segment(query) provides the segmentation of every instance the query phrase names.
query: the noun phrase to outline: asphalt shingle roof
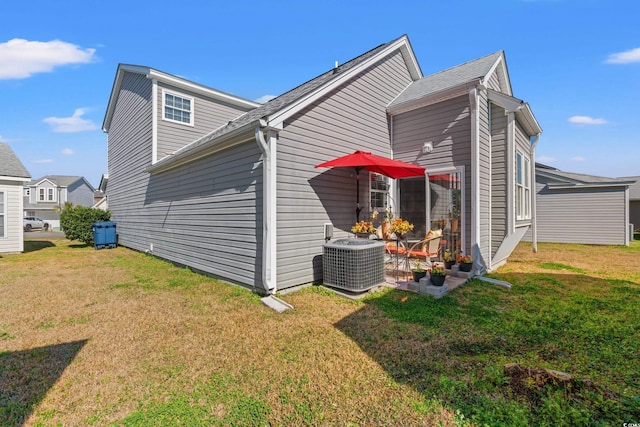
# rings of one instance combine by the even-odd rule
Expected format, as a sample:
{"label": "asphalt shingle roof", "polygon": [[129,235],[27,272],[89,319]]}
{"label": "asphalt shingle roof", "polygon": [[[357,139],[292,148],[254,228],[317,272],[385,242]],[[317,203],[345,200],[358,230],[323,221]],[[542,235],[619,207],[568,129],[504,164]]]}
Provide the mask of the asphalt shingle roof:
{"label": "asphalt shingle roof", "polygon": [[549,174],[557,177],[557,178],[578,184],[620,184],[634,180],[630,178],[611,178],[591,175],[585,174],[561,171],[555,168],[537,163],[536,166],[536,171]]}
{"label": "asphalt shingle roof", "polygon": [[302,84],[231,121],[226,125],[219,128],[202,137],[190,144],[179,150],[175,154],[181,154],[195,150],[199,147],[213,140],[221,137],[243,126],[276,113],[319,88],[327,84],[339,76],[346,71],[358,65],[372,57],[385,48],[401,38],[401,37],[381,45],[365,53]]}
{"label": "asphalt shingle roof", "polygon": [[478,79],[485,77],[498,59],[503,54],[502,50],[494,53],[462,64],[424,77],[412,83],[391,103],[390,107],[398,105],[421,98],[428,95]]}
{"label": "asphalt shingle roof", "polygon": [[0,176],[7,176],[23,178],[30,178],[30,174],[9,146],[5,143],[0,142]]}

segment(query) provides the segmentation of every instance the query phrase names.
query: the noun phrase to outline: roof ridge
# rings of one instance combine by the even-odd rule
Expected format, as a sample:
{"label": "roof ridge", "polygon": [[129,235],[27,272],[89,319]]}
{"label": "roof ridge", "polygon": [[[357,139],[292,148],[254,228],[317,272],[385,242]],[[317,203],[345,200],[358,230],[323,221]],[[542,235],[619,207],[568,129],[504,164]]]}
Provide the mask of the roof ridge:
{"label": "roof ridge", "polygon": [[478,62],[484,59],[486,59],[494,55],[499,54],[504,54],[504,50],[501,50],[494,52],[474,59],[466,61],[460,64],[452,66],[443,70],[438,71],[424,76],[425,78],[438,75],[467,65],[473,63]]}

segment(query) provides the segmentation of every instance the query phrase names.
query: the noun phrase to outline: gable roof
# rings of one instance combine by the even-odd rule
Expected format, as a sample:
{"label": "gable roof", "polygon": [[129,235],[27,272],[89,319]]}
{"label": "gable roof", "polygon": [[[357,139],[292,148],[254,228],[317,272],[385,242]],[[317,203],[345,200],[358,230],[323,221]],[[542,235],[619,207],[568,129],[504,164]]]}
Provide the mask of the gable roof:
{"label": "gable roof", "polygon": [[109,100],[102,127],[103,131],[108,132],[110,127],[111,122],[124,76],[126,72],[143,75],[147,78],[156,80],[182,89],[200,94],[206,97],[215,99],[246,109],[254,109],[262,104],[255,102],[209,87],[187,80],[177,76],[154,69],[150,67],[130,64],[119,64]]}
{"label": "gable roof", "polygon": [[16,180],[27,181],[30,179],[30,175],[26,168],[13,151],[10,146],[5,143],[0,142],[0,177],[7,178],[19,178]]}
{"label": "gable roof", "polygon": [[[476,82],[484,84],[487,77],[502,63],[505,68],[506,74],[506,64],[503,51],[499,51],[424,77],[410,84],[388,107],[392,111],[423,98],[437,94],[452,88],[456,88],[469,83]],[[507,89],[507,94],[511,96],[511,88],[507,78],[504,83]]]}
{"label": "gable roof", "polygon": [[331,69],[254,109],[223,126],[207,134],[169,156],[162,159],[147,169],[148,173],[181,164],[195,155],[205,155],[212,146],[232,138],[240,133],[252,130],[258,125],[280,128],[286,119],[325,94],[334,87],[340,84],[396,50],[400,50],[408,67],[413,80],[423,77],[407,36],[403,36],[381,45],[335,68]]}
{"label": "gable roof", "polygon": [[563,171],[544,164],[536,163],[536,175],[540,175],[558,181],[555,183],[547,183],[550,189],[556,188],[583,187],[601,187],[624,186],[632,185],[634,181],[627,178],[612,178],[583,174]]}
{"label": "gable roof", "polygon": [[93,186],[82,176],[74,176],[52,175],[47,175],[35,180],[33,180],[26,185],[31,186],[35,186],[43,181],[47,180],[59,187],[68,187],[76,182],[81,180],[93,191],[95,190]]}

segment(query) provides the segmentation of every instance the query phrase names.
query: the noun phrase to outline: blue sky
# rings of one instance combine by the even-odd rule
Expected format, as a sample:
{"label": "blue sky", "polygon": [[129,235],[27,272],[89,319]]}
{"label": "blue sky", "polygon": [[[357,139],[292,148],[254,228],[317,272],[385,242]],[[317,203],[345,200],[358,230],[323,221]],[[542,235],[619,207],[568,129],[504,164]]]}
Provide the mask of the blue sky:
{"label": "blue sky", "polygon": [[640,2],[603,0],[367,1],[286,1],[252,2],[192,1],[172,2],[120,1],[101,2],[91,1],[36,1],[4,2],[0,18],[0,140],[12,147],[35,179],[46,174],[83,175],[96,187],[107,168],[106,135],[100,130],[118,63],[145,65],[253,100],[280,94],[333,67],[392,39],[407,33],[425,75],[504,49],[515,96],[528,102],[544,131],[537,149],[537,160],[567,171],[614,177],[640,175],[640,44]]}

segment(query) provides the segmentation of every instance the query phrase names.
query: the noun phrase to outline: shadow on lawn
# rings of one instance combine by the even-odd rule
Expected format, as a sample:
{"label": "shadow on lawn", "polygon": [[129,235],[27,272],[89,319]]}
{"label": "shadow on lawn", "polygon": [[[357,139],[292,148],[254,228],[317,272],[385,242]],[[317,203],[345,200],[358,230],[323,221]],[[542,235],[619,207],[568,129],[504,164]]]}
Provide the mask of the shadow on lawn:
{"label": "shadow on lawn", "polygon": [[26,350],[0,353],[0,426],[18,426],[23,425],[36,406],[42,399],[87,342],[86,339],[72,342],[47,346]]}
{"label": "shadow on lawn", "polygon": [[[348,336],[398,382],[409,385],[427,398],[436,397],[446,405],[476,419],[479,424],[518,424],[515,413],[529,417],[540,408],[523,403],[524,395],[516,399],[503,373],[504,364],[514,362],[560,370],[586,379],[609,378],[607,386],[620,391],[637,389],[640,376],[627,374],[631,371],[639,371],[639,365],[623,356],[620,349],[626,354],[639,354],[640,342],[633,332],[640,322],[633,305],[640,294],[640,284],[624,280],[605,279],[579,274],[559,274],[552,272],[500,275],[499,279],[508,281],[514,285],[511,290],[474,281],[470,282],[450,295],[438,300],[429,297],[401,291],[392,291],[365,299],[364,307],[333,325]],[[596,397],[584,395],[573,400],[573,410],[615,422],[632,419],[640,413],[623,403],[617,404],[617,410],[611,410]]]}
{"label": "shadow on lawn", "polygon": [[24,240],[24,253],[32,252],[55,246],[53,242],[46,240]]}

